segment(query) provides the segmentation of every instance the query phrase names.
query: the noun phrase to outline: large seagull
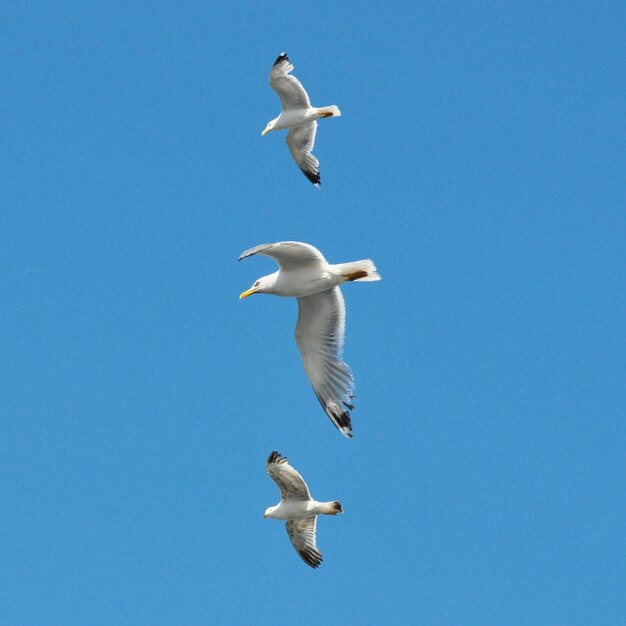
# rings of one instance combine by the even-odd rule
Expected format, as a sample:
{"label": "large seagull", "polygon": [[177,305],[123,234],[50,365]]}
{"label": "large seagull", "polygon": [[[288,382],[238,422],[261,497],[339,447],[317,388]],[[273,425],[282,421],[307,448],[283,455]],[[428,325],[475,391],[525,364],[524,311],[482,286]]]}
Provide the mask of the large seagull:
{"label": "large seagull", "polygon": [[264,293],[297,298],[299,312],[295,335],[306,373],[321,404],[329,417],[344,436],[352,437],[350,411],[354,409],[354,381],[350,368],[341,359],[343,349],[345,325],[345,304],[339,285],[347,281],[379,281],[380,277],[373,262],[369,259],[339,264],[329,264],[319,250],[309,244],[288,241],[256,246],[242,253],[239,260],[258,254],[272,258],[280,265],[278,271],[258,279],[251,287],[240,295],[240,300],[256,293]]}
{"label": "large seagull", "polygon": [[317,515],[323,514],[330,515],[336,515],[343,512],[342,506],[338,501],[320,502],[312,499],[308,487],[299,473],[289,465],[287,458],[282,456],[277,452],[273,450],[266,463],[267,472],[277,485],[280,491],[281,497],[280,503],[266,510],[264,517],[279,520],[287,520],[286,529],[292,544],[302,559],[313,568],[318,568],[323,559],[322,553],[316,547],[316,523]]}
{"label": "large seagull", "polygon": [[281,114],[276,118],[270,121],[262,132],[262,136],[273,130],[290,129],[286,136],[286,142],[294,159],[306,177],[316,186],[320,186],[319,160],[312,154],[317,127],[316,119],[330,117],[337,117],[341,115],[339,108],[334,105],[317,108],[311,106],[309,97],[299,80],[290,74],[294,67],[284,52],[278,56],[269,74],[269,84],[276,92],[281,100],[282,108]]}

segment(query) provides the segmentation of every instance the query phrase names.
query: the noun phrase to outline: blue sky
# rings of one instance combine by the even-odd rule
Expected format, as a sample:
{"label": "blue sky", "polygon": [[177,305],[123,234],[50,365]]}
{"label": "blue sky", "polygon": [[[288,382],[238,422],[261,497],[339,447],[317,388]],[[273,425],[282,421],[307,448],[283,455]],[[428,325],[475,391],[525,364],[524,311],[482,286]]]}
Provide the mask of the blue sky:
{"label": "blue sky", "polygon": [[[262,4],[179,2],[172,3],[5,3],[1,10],[1,270],[0,493],[2,502],[0,622],[4,624],[270,624],[319,624],[372,624],[624,624],[626,561],[624,541],[626,185],[626,8],[619,2],[478,2]],[[302,369],[293,338],[296,302],[262,295],[239,302],[238,294],[275,266],[262,256],[237,263],[238,254],[255,244],[296,239],[316,245],[332,263],[372,257],[384,280],[347,286],[346,351],[357,385],[353,441],[343,440],[320,408]],[[316,105],[338,104],[344,116],[320,123],[315,153],[321,161],[322,187],[318,191],[298,172],[279,133],[259,134],[280,107],[267,82],[269,67],[284,49]],[[318,541],[326,560],[316,572],[299,561],[281,524],[262,517],[279,496],[263,466],[274,448],[289,457],[319,499],[341,499],[345,515],[319,520]]]}

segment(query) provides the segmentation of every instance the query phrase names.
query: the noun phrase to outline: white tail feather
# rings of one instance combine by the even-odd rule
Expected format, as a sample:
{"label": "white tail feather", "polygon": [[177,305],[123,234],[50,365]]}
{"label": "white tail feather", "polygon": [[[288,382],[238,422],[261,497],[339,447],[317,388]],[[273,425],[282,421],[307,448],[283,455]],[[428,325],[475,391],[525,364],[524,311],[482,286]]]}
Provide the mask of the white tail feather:
{"label": "white tail feather", "polygon": [[328,502],[320,503],[320,507],[319,509],[320,513],[328,515],[336,515],[343,512],[342,505],[337,500],[332,502]]}
{"label": "white tail feather", "polygon": [[373,261],[369,259],[334,265],[338,270],[347,280],[354,281],[361,281],[365,282],[370,281],[376,281],[381,280]]}
{"label": "white tail feather", "polygon": [[317,113],[319,117],[336,117],[341,116],[341,112],[336,105],[329,105],[331,106],[321,107],[317,109]]}

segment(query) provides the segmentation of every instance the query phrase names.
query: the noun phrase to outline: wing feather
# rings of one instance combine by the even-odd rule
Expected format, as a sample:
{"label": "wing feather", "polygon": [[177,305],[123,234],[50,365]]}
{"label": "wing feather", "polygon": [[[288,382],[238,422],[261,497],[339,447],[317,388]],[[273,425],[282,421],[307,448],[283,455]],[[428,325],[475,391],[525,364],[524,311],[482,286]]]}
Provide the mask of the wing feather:
{"label": "wing feather", "polygon": [[281,269],[289,271],[303,266],[326,263],[326,260],[320,251],[313,246],[302,242],[285,241],[275,243],[259,245],[245,251],[240,255],[239,261],[253,255],[258,254],[272,258],[278,263]]}
{"label": "wing feather", "polygon": [[288,131],[285,140],[292,156],[303,173],[307,178],[311,182],[316,186],[321,185],[321,179],[319,169],[319,161],[312,153],[315,141],[317,126],[317,121],[292,128]]}
{"label": "wing feather", "polygon": [[269,84],[276,92],[280,98],[283,110],[308,108],[311,106],[308,94],[298,79],[289,74],[294,68],[286,54],[283,51],[278,57],[274,63],[269,75]]}
{"label": "wing feather", "polygon": [[354,398],[354,380],[349,366],[341,360],[345,328],[345,306],[343,296],[339,287],[313,295],[298,298],[299,312],[295,335],[297,344],[302,357],[304,368],[317,396],[325,411],[336,426],[346,437],[352,437],[352,429],[350,411],[354,408],[351,403]]}
{"label": "wing feather", "polygon": [[280,491],[282,501],[290,500],[294,501],[311,500],[311,495],[305,482],[299,473],[294,468],[289,465],[287,458],[280,455],[280,453],[273,451],[269,456],[266,463],[266,469],[268,474],[277,485]]}
{"label": "wing feather", "polygon": [[316,542],[316,516],[295,520],[291,520],[286,523],[286,529],[292,544],[305,563],[314,568],[318,568],[323,559],[322,553],[317,549]]}

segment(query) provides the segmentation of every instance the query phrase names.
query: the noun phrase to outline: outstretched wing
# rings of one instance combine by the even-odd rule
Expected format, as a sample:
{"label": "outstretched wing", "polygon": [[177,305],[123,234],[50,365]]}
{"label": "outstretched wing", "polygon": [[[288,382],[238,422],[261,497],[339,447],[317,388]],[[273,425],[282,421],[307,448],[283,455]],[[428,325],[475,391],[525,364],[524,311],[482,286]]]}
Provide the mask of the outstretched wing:
{"label": "outstretched wing", "polygon": [[295,333],[297,344],[301,354],[305,371],[324,410],[344,436],[352,438],[352,429],[350,411],[354,408],[351,403],[354,398],[354,381],[350,368],[341,359],[345,327],[345,305],[339,286],[332,289],[309,296],[298,298],[299,314]]}
{"label": "outstretched wing", "polygon": [[316,548],[316,516],[295,520],[291,520],[286,523],[286,529],[292,544],[302,559],[311,567],[316,568],[320,565],[323,559],[322,553]]}
{"label": "outstretched wing", "polygon": [[285,139],[292,156],[303,173],[315,186],[319,186],[321,182],[319,170],[319,161],[312,153],[314,145],[317,127],[317,121],[311,123],[291,128],[288,132]]}
{"label": "outstretched wing", "polygon": [[289,74],[294,68],[286,54],[283,51],[278,57],[274,63],[269,75],[269,84],[276,92],[280,98],[283,110],[309,108],[310,102],[308,95],[299,80]]}
{"label": "outstretched wing", "polygon": [[326,260],[320,251],[313,246],[305,243],[289,241],[258,245],[245,251],[240,255],[239,260],[242,260],[252,255],[259,254],[272,258],[278,263],[281,268],[288,271],[305,266],[326,263]]}
{"label": "outstretched wing", "polygon": [[286,457],[282,457],[279,452],[273,451],[269,456],[265,466],[268,474],[277,485],[280,491],[282,501],[290,500],[294,501],[311,500],[310,493],[306,484],[302,477],[294,468],[290,466]]}

